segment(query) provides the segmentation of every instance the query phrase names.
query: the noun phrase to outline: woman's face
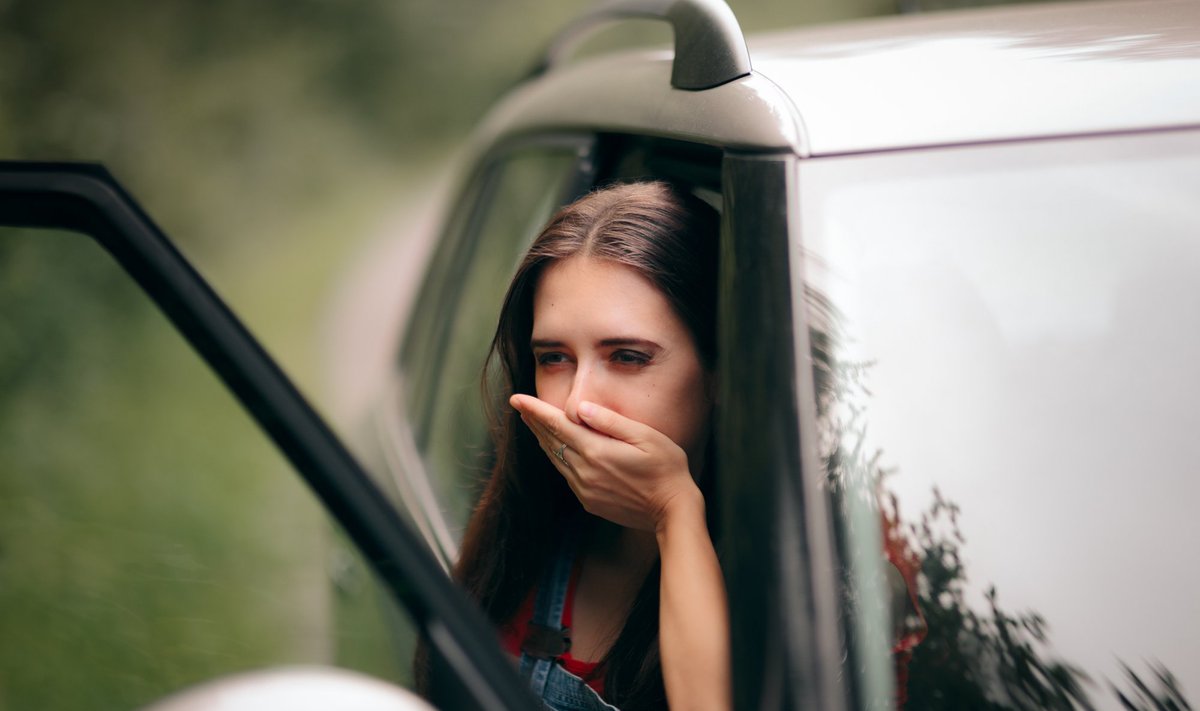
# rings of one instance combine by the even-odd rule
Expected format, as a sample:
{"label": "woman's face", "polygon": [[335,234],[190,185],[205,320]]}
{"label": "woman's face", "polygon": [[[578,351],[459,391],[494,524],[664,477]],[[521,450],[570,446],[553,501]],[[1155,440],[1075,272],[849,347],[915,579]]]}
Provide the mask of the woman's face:
{"label": "woman's face", "polygon": [[668,436],[688,454],[693,475],[697,475],[708,434],[711,408],[710,377],[700,360],[690,333],[659,290],[632,269],[606,260],[576,257],[553,264],[544,271],[535,290],[531,344],[535,362],[535,384],[537,397],[563,410],[573,422],[581,423],[577,410],[579,403],[588,400],[649,426]]}

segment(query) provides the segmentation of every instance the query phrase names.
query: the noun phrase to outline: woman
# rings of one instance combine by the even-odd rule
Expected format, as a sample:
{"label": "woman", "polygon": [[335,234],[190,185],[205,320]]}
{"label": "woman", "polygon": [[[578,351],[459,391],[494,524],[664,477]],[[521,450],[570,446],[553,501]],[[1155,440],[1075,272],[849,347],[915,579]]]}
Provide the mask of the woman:
{"label": "woman", "polygon": [[494,416],[497,463],[466,533],[455,575],[501,629],[506,648],[520,659],[521,671],[550,708],[720,708],[730,706],[728,616],[722,578],[707,524],[704,491],[712,480],[710,440],[714,386],[717,223],[715,212],[701,201],[662,183],[637,183],[599,190],[562,209],[535,240],[509,287],[493,344],[487,372],[499,373],[484,401],[499,402],[504,395],[512,409]]}

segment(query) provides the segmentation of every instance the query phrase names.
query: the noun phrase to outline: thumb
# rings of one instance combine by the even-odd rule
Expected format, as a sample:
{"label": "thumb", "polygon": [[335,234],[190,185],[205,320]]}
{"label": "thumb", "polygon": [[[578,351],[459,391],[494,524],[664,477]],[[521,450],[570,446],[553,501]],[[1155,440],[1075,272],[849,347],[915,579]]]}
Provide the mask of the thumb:
{"label": "thumb", "polygon": [[585,401],[580,403],[577,410],[580,417],[586,425],[596,431],[614,438],[636,446],[646,441],[648,434],[654,431],[648,426],[623,416],[616,412],[594,403]]}

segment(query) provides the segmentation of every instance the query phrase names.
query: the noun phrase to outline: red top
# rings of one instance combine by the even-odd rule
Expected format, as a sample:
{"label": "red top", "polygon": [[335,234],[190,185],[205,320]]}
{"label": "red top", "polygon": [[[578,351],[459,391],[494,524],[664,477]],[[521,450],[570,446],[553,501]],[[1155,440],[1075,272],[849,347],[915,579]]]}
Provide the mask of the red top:
{"label": "red top", "polygon": [[[521,653],[521,645],[526,635],[529,623],[532,619],[537,589],[527,597],[510,622],[501,627],[502,644],[509,653],[519,657]],[[603,697],[604,685],[603,674],[592,676],[598,667],[598,663],[576,660],[568,650],[558,658],[558,662],[567,671],[584,680],[587,685]],[[575,565],[570,576],[562,620],[562,627],[571,628],[572,622],[573,600],[580,573],[580,565]]]}

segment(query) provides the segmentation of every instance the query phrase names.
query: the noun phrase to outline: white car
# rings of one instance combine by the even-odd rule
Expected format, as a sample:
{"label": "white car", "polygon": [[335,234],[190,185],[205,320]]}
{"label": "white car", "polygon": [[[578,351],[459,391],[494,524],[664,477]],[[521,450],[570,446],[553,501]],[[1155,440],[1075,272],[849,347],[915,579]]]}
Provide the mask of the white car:
{"label": "white car", "polygon": [[[1200,3],[1179,0],[1038,5],[881,19],[743,38],[729,10],[718,2],[614,3],[579,21],[547,54],[546,66],[500,101],[476,133],[470,169],[452,207],[371,422],[381,467],[434,551],[448,564],[489,460],[476,383],[510,270],[551,210],[599,183],[661,177],[687,185],[724,213],[717,442],[723,561],[731,598],[737,708],[878,708],[906,696],[911,708],[1118,707],[1120,694],[1138,706],[1200,693],[1200,572],[1189,561],[1200,538],[1199,416],[1200,306]],[[595,23],[659,10],[674,24],[676,51],[625,51],[573,61],[564,58],[574,40]]]}

